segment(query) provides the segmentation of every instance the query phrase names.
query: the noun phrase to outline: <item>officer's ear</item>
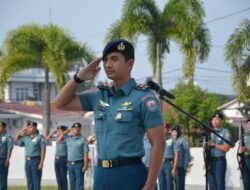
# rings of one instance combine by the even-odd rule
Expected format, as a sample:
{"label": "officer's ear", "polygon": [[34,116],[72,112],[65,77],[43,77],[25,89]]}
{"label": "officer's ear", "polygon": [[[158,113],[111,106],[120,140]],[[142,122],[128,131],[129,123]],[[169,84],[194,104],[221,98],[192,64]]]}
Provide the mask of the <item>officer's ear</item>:
{"label": "officer's ear", "polygon": [[130,58],[132,59],[127,60],[128,68],[128,69],[131,73],[134,63],[134,59]]}

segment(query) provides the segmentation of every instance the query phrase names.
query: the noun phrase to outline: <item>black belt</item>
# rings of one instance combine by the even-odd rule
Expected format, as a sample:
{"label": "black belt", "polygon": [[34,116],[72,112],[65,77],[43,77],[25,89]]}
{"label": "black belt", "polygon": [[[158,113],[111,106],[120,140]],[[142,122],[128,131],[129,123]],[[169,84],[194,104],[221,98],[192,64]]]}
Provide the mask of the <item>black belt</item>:
{"label": "black belt", "polygon": [[78,163],[82,163],[84,161],[82,160],[78,160],[76,161],[68,161],[68,164],[73,165],[77,164]]}
{"label": "black belt", "polygon": [[102,160],[98,159],[98,166],[105,168],[110,168],[123,166],[127,165],[138,164],[142,162],[142,159],[139,157],[134,157],[130,158],[126,158],[114,160]]}
{"label": "black belt", "polygon": [[174,161],[173,160],[173,158],[165,158],[164,161],[166,163]]}
{"label": "black belt", "polygon": [[247,155],[243,157],[246,159],[250,159],[250,155]]}
{"label": "black belt", "polygon": [[225,156],[221,156],[219,157],[211,157],[210,160],[212,161],[225,160],[226,160]]}
{"label": "black belt", "polygon": [[26,160],[31,160],[41,158],[40,156],[36,156],[32,157],[26,157]]}
{"label": "black belt", "polygon": [[56,161],[57,160],[62,159],[66,159],[68,157],[64,156],[55,156]]}

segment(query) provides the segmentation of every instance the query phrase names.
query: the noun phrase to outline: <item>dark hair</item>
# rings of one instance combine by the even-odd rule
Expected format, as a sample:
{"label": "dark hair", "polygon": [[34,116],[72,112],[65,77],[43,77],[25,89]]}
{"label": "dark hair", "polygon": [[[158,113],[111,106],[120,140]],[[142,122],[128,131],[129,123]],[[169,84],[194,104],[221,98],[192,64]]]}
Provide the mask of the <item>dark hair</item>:
{"label": "dark hair", "polygon": [[5,122],[4,122],[0,122],[0,126],[4,127],[5,129],[7,125]]}
{"label": "dark hair", "polygon": [[135,58],[131,55],[124,53],[120,53],[124,56],[125,60],[126,61],[127,61],[131,59],[133,59]]}
{"label": "dark hair", "polygon": [[28,121],[27,122],[27,126],[31,125],[37,127],[37,123],[36,122]]}
{"label": "dark hair", "polygon": [[60,129],[64,131],[68,129],[68,127],[63,125],[61,125],[56,128],[59,129]]}

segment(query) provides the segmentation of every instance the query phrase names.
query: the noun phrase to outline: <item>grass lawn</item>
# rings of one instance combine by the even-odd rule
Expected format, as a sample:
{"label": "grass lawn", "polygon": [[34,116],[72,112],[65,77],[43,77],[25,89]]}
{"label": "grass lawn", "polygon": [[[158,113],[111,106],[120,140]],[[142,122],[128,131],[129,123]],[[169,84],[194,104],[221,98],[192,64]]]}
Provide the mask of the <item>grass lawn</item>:
{"label": "grass lawn", "polygon": [[[24,186],[12,186],[7,188],[9,189],[7,190],[25,190],[28,188]],[[56,190],[58,189],[54,186],[45,186],[40,189],[42,190]],[[93,190],[90,188],[85,188],[85,190]]]}

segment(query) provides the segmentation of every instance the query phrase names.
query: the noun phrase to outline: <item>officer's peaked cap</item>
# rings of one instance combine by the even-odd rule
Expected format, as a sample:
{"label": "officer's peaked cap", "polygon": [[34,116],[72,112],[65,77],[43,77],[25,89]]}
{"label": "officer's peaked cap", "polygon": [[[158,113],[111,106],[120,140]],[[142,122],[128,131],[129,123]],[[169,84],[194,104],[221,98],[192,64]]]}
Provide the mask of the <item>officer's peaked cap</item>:
{"label": "officer's peaked cap", "polygon": [[130,57],[134,59],[134,48],[132,44],[131,43],[124,39],[116,39],[118,40],[114,40],[108,43],[105,47],[103,51],[103,59],[110,53],[115,52],[119,52],[123,54],[123,55],[127,55],[132,56]]}

